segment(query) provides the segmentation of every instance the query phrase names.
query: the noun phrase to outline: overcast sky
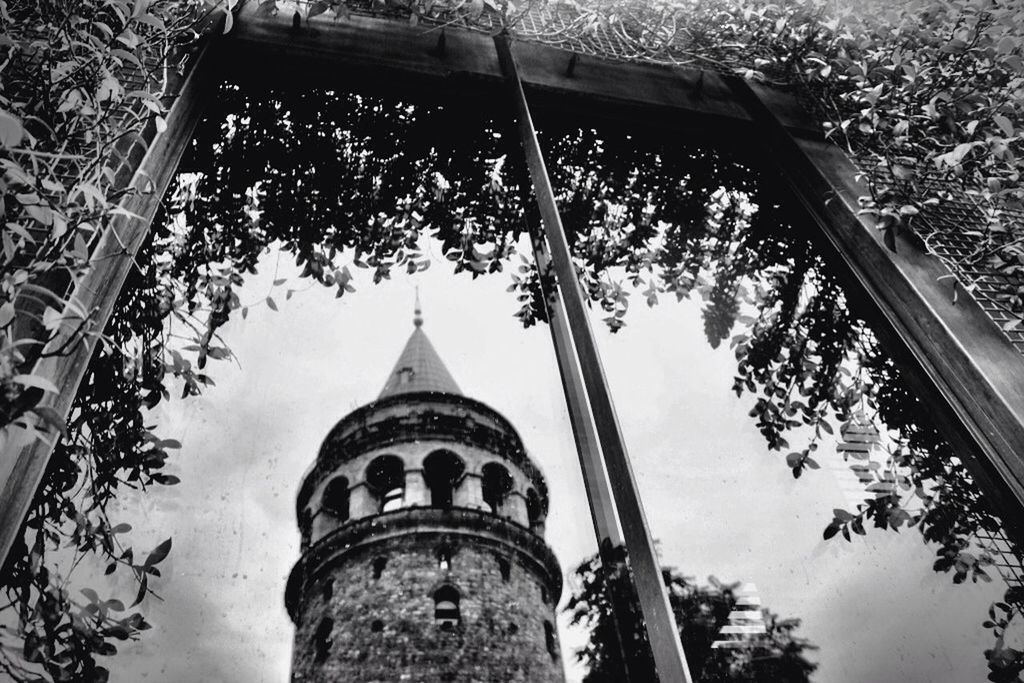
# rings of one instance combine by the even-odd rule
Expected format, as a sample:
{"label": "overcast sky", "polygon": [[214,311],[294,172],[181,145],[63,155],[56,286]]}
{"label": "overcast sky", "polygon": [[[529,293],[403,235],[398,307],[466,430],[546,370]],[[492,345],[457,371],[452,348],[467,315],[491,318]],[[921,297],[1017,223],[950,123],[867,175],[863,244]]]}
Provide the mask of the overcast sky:
{"label": "overcast sky", "polygon": [[[413,286],[420,285],[427,333],[465,394],[483,401],[510,418],[549,480],[552,501],[546,534],[566,573],[594,550],[593,535],[547,328],[520,329],[505,274],[477,279],[451,275],[449,262],[436,258],[430,270],[373,286],[365,271],[356,271],[358,291],[341,299],[317,286],[284,299],[288,287],[306,288],[287,259],[270,255],[239,296],[254,305],[269,294],[275,274],[290,280],[273,291],[280,312],[256,304],[244,321],[237,315],[223,332],[239,363],[215,362],[209,370],[218,383],[201,397],[167,402],[152,414],[159,435],[184,442],[168,467],[183,483],[125,499],[124,520],[134,523],[137,553],[172,535],[175,543],[157,588],[165,601],[145,600],[144,608],[155,629],[112,661],[113,681],[284,683],[288,680],[292,631],[283,603],[285,580],[299,553],[294,503],[299,483],[330,427],[352,409],[375,399],[412,329]],[[825,542],[820,535],[834,507],[850,507],[851,479],[830,443],[822,447],[823,468],[794,481],[780,454],[768,452],[748,413],[752,401],[730,392],[736,362],[729,348],[710,349],[703,335],[699,302],[667,302],[648,310],[639,296],[617,336],[596,325],[599,345],[655,538],[659,538],[664,561],[689,575],[754,582],[764,603],[782,616],[803,618],[801,634],[820,646],[818,682],[984,681],[987,672],[983,650],[991,645],[981,625],[990,601],[1002,598],[1003,584],[953,586],[949,576],[931,572],[934,550],[923,545],[916,530]],[[582,634],[568,632],[562,618],[562,643],[567,664]],[[133,593],[126,581],[120,588],[123,598]],[[570,667],[570,682],[581,673]]]}

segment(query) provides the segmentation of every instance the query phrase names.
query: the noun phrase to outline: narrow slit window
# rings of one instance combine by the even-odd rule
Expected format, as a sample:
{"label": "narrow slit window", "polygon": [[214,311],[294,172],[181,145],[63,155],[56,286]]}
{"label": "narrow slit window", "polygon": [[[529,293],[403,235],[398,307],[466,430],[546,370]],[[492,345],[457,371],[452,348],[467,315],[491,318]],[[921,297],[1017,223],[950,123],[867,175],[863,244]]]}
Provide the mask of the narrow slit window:
{"label": "narrow slit window", "polygon": [[324,617],[320,622],[313,636],[314,654],[315,661],[319,663],[325,661],[329,653],[332,644],[331,633],[333,629],[333,619]]}
{"label": "narrow slit window", "polygon": [[383,557],[377,557],[373,562],[372,568],[373,570],[373,577],[375,580],[381,578],[382,573],[386,566],[387,562],[387,558]]}
{"label": "narrow slit window", "polygon": [[301,538],[303,545],[307,544],[311,542],[312,522],[313,516],[309,509],[304,508],[301,512],[299,522]]}
{"label": "narrow slit window", "polygon": [[545,620],[543,624],[545,636],[545,643],[547,651],[553,660],[557,660],[558,656],[557,642],[553,625],[549,621]]}
{"label": "narrow slit window", "polygon": [[441,571],[448,571],[451,569],[452,553],[451,548],[447,546],[441,546],[438,550],[437,554],[438,560],[438,566]]}
{"label": "narrow slit window", "polygon": [[527,490],[527,515],[530,528],[534,531],[539,533],[543,531],[544,515],[543,505],[540,497],[535,489],[531,488]]}

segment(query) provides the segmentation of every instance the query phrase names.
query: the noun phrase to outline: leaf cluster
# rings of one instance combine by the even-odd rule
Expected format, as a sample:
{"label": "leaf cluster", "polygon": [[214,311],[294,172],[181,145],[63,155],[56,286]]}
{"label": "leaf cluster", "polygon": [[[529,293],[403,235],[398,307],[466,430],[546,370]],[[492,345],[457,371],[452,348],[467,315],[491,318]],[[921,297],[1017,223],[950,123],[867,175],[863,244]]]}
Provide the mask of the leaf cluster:
{"label": "leaf cluster", "polygon": [[[893,249],[901,231],[915,233],[929,252],[945,260],[970,292],[982,278],[997,288],[996,303],[1013,315],[1012,328],[1019,326],[1024,306],[1019,277],[1024,270],[1019,234],[1024,227],[1024,191],[1021,184],[1024,147],[1024,9],[1011,0],[868,0],[856,3],[815,0],[732,2],[728,0],[661,0],[657,2],[578,2],[566,0],[556,3],[575,15],[563,25],[525,36],[609,56],[711,69],[798,89],[831,138],[850,149],[862,169],[870,193],[863,198],[863,213],[871,215]],[[967,238],[976,248],[953,258],[943,246]],[[968,219],[947,220],[948,211],[966,212]]]}
{"label": "leaf cluster", "polygon": [[[724,583],[712,576],[702,585],[670,568],[662,568],[662,575],[690,670],[700,681],[747,681],[797,683],[808,681],[816,668],[804,655],[817,647],[796,633],[801,620],[792,618],[782,619],[765,607],[760,610],[766,632],[733,642],[734,647],[715,647],[715,643],[726,638],[720,633],[738,608],[740,583]],[[587,666],[588,671],[583,680],[589,683],[602,683],[621,680],[627,670],[630,680],[657,680],[653,662],[643,654],[649,651],[639,609],[631,592],[628,566],[624,561],[611,559],[616,553],[614,548],[604,563],[596,556],[583,561],[572,573],[573,592],[565,608],[573,623],[587,627],[591,637],[576,652],[577,660]]]}
{"label": "leaf cluster", "polygon": [[[83,589],[87,604],[74,597],[68,582],[78,566],[100,559],[109,574],[121,567],[138,580],[137,604],[148,591],[148,580],[171,547],[169,539],[140,562],[134,559],[126,524],[113,522],[106,513],[119,488],[175,483],[176,477],[160,472],[176,442],[155,437],[143,423],[144,391],[160,384],[153,357],[141,351],[144,339],[160,332],[160,323],[146,311],[147,290],[141,272],[134,273],[108,330],[93,330],[92,314],[68,299],[68,286],[90,266],[90,249],[104,226],[125,211],[118,206],[127,196],[131,148],[164,127],[165,94],[204,14],[201,3],[164,0],[89,0],[61,3],[22,0],[0,3],[0,211],[4,222],[0,258],[0,416],[5,438],[11,429],[55,428],[62,435],[20,535],[4,566],[0,588],[8,599],[0,667],[9,680],[102,681],[109,675],[96,658],[117,652],[113,641],[136,638],[148,625],[140,613],[125,614],[124,603],[116,598],[101,600],[92,589]],[[38,360],[65,354],[89,334],[101,340],[67,423],[40,399],[58,389],[32,370]]]}

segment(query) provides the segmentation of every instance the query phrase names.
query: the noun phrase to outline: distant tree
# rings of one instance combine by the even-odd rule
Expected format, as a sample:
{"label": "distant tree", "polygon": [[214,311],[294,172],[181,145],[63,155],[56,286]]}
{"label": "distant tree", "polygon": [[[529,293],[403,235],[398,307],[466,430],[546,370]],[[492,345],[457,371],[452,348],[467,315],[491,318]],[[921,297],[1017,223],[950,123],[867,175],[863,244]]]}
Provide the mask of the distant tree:
{"label": "distant tree", "polygon": [[[709,585],[702,585],[670,568],[663,568],[663,575],[689,667],[695,679],[707,683],[738,681],[754,683],[806,683],[817,665],[805,659],[805,651],[818,649],[806,639],[797,637],[800,619],[781,619],[766,608],[761,609],[766,633],[748,637],[737,646],[715,648],[714,642],[727,639],[720,630],[730,623],[730,614],[737,608],[739,583],[727,584],[709,576]],[[627,670],[631,680],[641,681],[656,680],[654,666],[643,643],[646,639],[638,608],[630,597],[631,590],[624,563],[603,563],[595,556],[586,560],[576,568],[573,594],[565,609],[572,615],[572,622],[590,628],[590,638],[587,644],[576,652],[577,659],[589,667],[584,683],[609,683],[622,680],[622,672]],[[616,633],[614,606],[624,627]],[[616,643],[622,641],[621,653]]]}

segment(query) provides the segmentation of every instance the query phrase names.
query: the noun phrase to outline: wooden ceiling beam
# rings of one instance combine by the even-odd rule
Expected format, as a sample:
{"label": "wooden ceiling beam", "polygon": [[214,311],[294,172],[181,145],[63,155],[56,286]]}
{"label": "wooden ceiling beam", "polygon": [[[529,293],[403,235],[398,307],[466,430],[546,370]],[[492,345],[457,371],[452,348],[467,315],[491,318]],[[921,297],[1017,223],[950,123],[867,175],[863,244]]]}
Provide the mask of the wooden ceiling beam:
{"label": "wooden ceiling beam", "polygon": [[[257,16],[257,4],[248,2],[241,10],[219,58],[225,79],[256,87],[289,88],[356,87],[414,97],[436,98],[460,103],[504,101],[503,80],[491,37],[482,32],[448,28],[443,32],[436,27],[358,16],[337,23],[329,19],[295,23],[291,15]],[[556,100],[560,107],[575,106],[591,113],[595,108],[613,115],[663,119],[674,127],[714,129],[725,134],[750,132],[754,119],[736,101],[721,75],[713,71],[602,59],[578,54],[570,70],[574,52],[543,44],[519,41],[512,44],[524,89],[530,99]],[[791,93],[773,87],[755,86],[758,94],[792,135],[820,139],[820,128]]]}

